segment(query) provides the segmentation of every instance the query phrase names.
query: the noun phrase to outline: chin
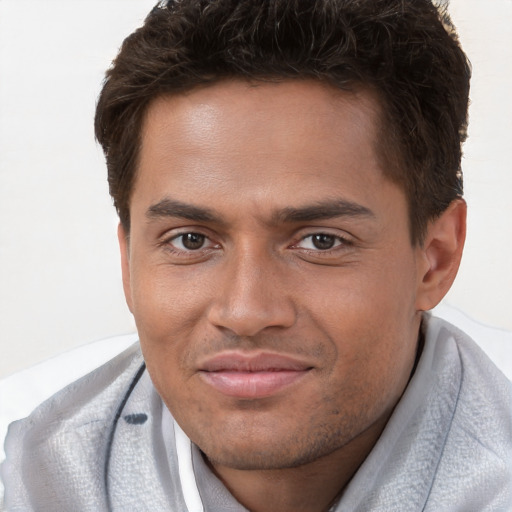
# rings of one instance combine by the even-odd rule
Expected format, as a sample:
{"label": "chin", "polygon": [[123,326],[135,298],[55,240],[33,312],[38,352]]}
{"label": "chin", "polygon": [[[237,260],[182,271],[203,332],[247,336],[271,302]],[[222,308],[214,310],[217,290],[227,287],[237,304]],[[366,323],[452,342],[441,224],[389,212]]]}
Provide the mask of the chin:
{"label": "chin", "polygon": [[339,433],[306,435],[283,436],[276,432],[264,437],[255,433],[251,435],[244,435],[242,439],[224,435],[217,438],[223,440],[217,443],[201,442],[196,443],[212,464],[239,470],[273,470],[295,468],[308,464],[331,454],[344,446],[346,442],[343,435]]}

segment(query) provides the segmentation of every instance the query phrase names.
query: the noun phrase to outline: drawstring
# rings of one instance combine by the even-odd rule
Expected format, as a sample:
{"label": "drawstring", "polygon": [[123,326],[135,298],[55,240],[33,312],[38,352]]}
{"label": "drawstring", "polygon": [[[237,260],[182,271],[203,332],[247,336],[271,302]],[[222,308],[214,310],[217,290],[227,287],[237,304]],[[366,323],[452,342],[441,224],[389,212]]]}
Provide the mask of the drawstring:
{"label": "drawstring", "polygon": [[126,404],[132,392],[142,376],[146,368],[145,363],[143,363],[134,377],[116,412],[108,440],[107,444],[104,471],[104,482],[106,494],[107,508],[107,512],[113,512],[112,504],[110,495],[109,480],[108,476],[113,442],[115,433],[119,419]]}
{"label": "drawstring", "polygon": [[180,480],[184,498],[188,512],[204,512],[204,509],[197,486],[192,463],[192,443],[174,419],[174,427],[176,447]]}
{"label": "drawstring", "polygon": [[[204,512],[204,508],[197,487],[192,464],[192,445],[190,440],[174,420],[174,426],[176,449],[180,480],[184,498],[188,512]],[[107,444],[104,471],[104,482],[106,494],[107,512],[113,512],[113,506],[111,496],[109,481],[109,469],[114,438],[118,423],[127,402],[135,387],[143,375],[146,368],[144,362],[132,380],[116,412],[110,432]]]}

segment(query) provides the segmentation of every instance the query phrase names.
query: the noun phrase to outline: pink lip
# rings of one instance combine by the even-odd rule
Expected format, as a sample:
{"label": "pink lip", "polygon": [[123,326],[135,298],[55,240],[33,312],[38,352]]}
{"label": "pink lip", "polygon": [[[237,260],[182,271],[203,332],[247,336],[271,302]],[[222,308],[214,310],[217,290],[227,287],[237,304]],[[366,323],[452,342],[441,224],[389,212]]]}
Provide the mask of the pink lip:
{"label": "pink lip", "polygon": [[200,367],[200,375],[208,384],[221,393],[228,396],[245,399],[252,399],[268,397],[303,378],[313,367],[306,363],[288,356],[269,353],[245,354],[238,352],[226,352],[218,355],[204,362]]}

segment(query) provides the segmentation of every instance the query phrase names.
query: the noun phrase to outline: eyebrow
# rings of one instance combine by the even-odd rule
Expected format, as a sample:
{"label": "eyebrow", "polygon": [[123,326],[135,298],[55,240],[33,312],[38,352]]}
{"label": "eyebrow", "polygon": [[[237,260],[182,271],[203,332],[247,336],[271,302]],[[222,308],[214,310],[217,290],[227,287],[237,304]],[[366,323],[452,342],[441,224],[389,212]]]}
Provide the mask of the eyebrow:
{"label": "eyebrow", "polygon": [[[275,211],[272,216],[272,223],[278,224],[314,221],[340,217],[367,217],[374,218],[375,214],[368,208],[357,203],[341,199],[321,201],[311,205],[307,205],[300,207],[288,207]],[[196,206],[169,198],[165,198],[157,203],[149,207],[146,213],[147,218],[151,220],[170,217],[174,217],[181,218],[195,222],[213,222],[224,224],[225,222],[212,209]]]}
{"label": "eyebrow", "polygon": [[207,208],[198,207],[193,205],[174,200],[166,198],[149,207],[146,213],[147,219],[156,219],[170,217],[177,217],[192,221],[203,222],[212,222],[221,220],[214,213],[213,211]]}
{"label": "eyebrow", "polygon": [[359,204],[349,201],[341,199],[331,200],[323,201],[307,206],[295,208],[296,207],[287,207],[277,212],[274,216],[275,222],[280,223],[307,222],[318,220],[323,220],[331,218],[344,217],[365,217],[374,218],[375,214],[368,208]]}

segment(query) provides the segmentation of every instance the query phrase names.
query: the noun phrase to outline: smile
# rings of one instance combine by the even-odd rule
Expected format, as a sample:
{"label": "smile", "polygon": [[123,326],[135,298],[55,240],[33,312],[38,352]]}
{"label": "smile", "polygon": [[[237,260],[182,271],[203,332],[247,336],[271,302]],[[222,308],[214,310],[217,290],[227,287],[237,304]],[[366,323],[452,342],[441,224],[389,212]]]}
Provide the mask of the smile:
{"label": "smile", "polygon": [[207,384],[217,391],[227,396],[244,399],[255,399],[268,397],[299,381],[308,374],[312,366],[290,357],[276,354],[261,353],[255,355],[236,353],[225,353],[214,357],[201,365],[200,375]]}

